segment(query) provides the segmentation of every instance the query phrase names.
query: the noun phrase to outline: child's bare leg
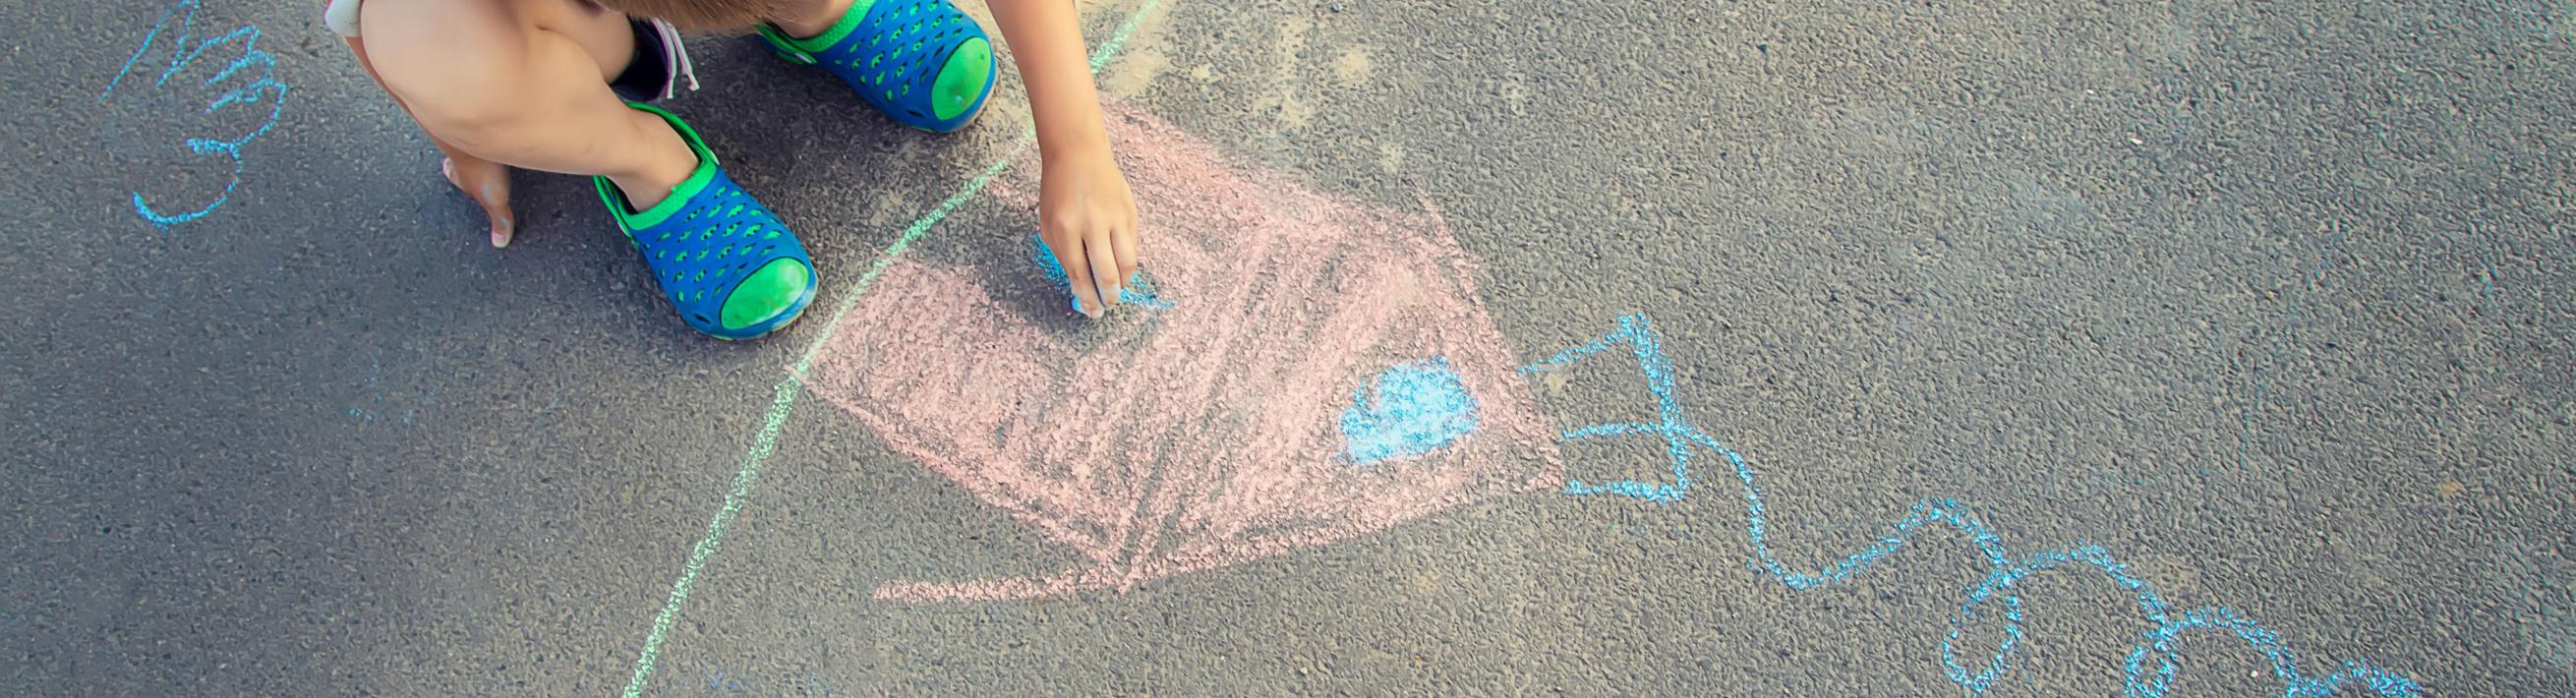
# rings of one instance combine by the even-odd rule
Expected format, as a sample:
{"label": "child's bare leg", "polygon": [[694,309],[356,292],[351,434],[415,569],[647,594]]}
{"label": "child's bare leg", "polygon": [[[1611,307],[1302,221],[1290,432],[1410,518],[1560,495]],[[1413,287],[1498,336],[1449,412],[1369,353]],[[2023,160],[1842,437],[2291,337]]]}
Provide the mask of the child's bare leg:
{"label": "child's bare leg", "polygon": [[[481,159],[504,165],[569,174],[608,176],[636,207],[652,207],[690,175],[698,161],[693,153],[664,120],[626,107],[606,83],[622,71],[635,49],[626,17],[576,0],[367,0],[361,8],[365,58],[381,82],[437,141]],[[469,172],[451,172],[461,186],[474,177]]]}
{"label": "child's bare leg", "polygon": [[854,0],[781,0],[777,5],[779,16],[768,18],[776,26],[790,36],[801,38],[817,36],[830,29],[853,5]]}
{"label": "child's bare leg", "polygon": [[[479,204],[487,215],[490,225],[491,242],[496,247],[506,247],[515,233],[515,216],[509,204],[509,184],[507,167],[475,156],[430,134],[433,144],[447,156],[439,166],[445,178]],[[368,59],[363,37],[351,36],[344,39],[360,65],[381,88],[382,82]],[[410,108],[388,90],[388,95],[409,115]]]}

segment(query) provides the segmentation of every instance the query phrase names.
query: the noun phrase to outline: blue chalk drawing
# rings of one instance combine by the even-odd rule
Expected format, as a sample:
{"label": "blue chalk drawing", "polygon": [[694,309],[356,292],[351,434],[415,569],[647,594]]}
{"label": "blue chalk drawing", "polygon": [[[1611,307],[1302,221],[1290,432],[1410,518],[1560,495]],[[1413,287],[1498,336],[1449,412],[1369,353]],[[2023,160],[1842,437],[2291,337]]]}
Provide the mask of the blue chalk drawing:
{"label": "blue chalk drawing", "polygon": [[[2133,594],[2141,616],[2153,625],[2131,649],[2124,664],[2126,693],[2141,698],[2164,697],[2179,671],[2180,635],[2198,630],[2229,633],[2266,657],[2285,697],[2325,696],[2356,685],[2383,696],[2418,696],[2423,689],[2406,677],[2355,659],[2320,677],[2304,673],[2286,643],[2255,620],[2221,605],[2178,610],[2101,546],[2077,543],[2064,549],[2015,554],[1974,511],[1952,499],[1925,499],[1892,525],[1892,531],[1864,549],[1813,572],[1792,570],[1769,549],[1764,507],[1752,468],[1744,457],[1684,420],[1674,397],[1670,363],[1645,317],[1631,314],[1619,319],[1619,329],[1596,341],[1520,369],[1524,373],[1547,370],[1624,343],[1629,344],[1657,400],[1658,420],[1652,423],[1618,423],[1590,426],[1563,432],[1568,441],[1647,433],[1664,438],[1675,477],[1673,483],[1617,482],[1597,486],[1570,481],[1564,492],[1572,495],[1615,494],[1656,502],[1677,501],[1688,491],[1694,447],[1719,456],[1732,466],[1746,504],[1747,530],[1757,567],[1795,591],[1848,581],[1912,542],[1918,533],[1937,524],[1966,535],[1987,564],[1985,577],[1967,589],[1940,650],[1947,676],[1970,694],[1985,693],[2009,667],[2023,640],[2023,602],[2012,587],[2027,576],[2063,566],[2090,566]],[[1958,645],[1969,623],[2000,602],[2004,638],[1983,660],[1963,659]]]}
{"label": "blue chalk drawing", "polygon": [[[242,147],[274,129],[291,88],[274,77],[275,56],[255,47],[261,32],[256,26],[243,26],[212,38],[200,40],[194,20],[201,5],[199,0],[182,0],[164,12],[138,48],[98,97],[103,104],[120,90],[192,90],[183,100],[193,108],[202,102],[201,114],[210,115],[234,108],[267,109],[260,124],[246,133],[188,137],[183,143],[190,154],[229,160],[230,173],[219,195],[203,206],[184,210],[155,207],[138,188],[129,192],[136,215],[164,230],[202,218],[226,203],[239,184],[244,167]],[[180,76],[210,57],[221,67],[202,79]]]}
{"label": "blue chalk drawing", "polygon": [[1342,412],[1339,424],[1344,443],[1344,457],[1354,464],[1363,465],[1415,458],[1437,451],[1473,432],[1479,425],[1476,402],[1453,367],[1443,357],[1405,363],[1384,370],[1367,385],[1353,391],[1353,404]]}
{"label": "blue chalk drawing", "polygon": [[746,693],[746,688],[742,680],[721,669],[713,669],[708,671],[705,680],[706,689],[710,692],[737,694]]}
{"label": "blue chalk drawing", "polygon": [[[1040,237],[1033,232],[1030,237],[1033,259],[1044,275],[1054,284],[1055,288],[1067,295],[1069,304],[1079,313],[1079,300],[1073,294],[1070,277]],[[1156,311],[1170,309],[1174,304],[1159,298],[1152,282],[1140,269],[1120,291],[1117,303],[1135,306]]]}
{"label": "blue chalk drawing", "polygon": [[1566,350],[1546,360],[1519,368],[1519,373],[1527,374],[1554,368],[1605,350],[1621,341],[1629,344],[1656,400],[1660,420],[1657,424],[1627,423],[1597,425],[1565,432],[1565,439],[1575,440],[1643,433],[1658,434],[1666,443],[1667,453],[1673,467],[1671,482],[1658,483],[1628,480],[1596,485],[1569,478],[1563,493],[1580,496],[1612,494],[1656,502],[1679,501],[1692,485],[1690,465],[1692,461],[1691,442],[1701,442],[1722,453],[1727,451],[1682,420],[1668,361],[1661,355],[1659,343],[1647,320],[1641,315],[1628,315],[1619,319],[1620,329],[1594,342]]}
{"label": "blue chalk drawing", "polygon": [[801,675],[775,681],[763,681],[734,674],[722,668],[712,668],[705,671],[702,695],[742,695],[775,696],[782,698],[850,698],[858,694],[841,688],[818,672],[808,671]]}

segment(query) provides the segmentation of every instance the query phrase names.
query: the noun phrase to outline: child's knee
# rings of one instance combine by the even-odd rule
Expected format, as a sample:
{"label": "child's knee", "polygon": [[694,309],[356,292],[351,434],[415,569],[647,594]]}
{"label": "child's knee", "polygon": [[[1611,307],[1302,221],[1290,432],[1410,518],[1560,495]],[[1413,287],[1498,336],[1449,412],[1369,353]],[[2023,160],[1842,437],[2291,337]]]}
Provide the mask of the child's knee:
{"label": "child's knee", "polygon": [[388,90],[399,96],[418,120],[435,132],[492,126],[513,119],[520,108],[513,85],[525,75],[530,56],[528,29],[504,5],[509,0],[365,0],[362,22],[367,58]]}

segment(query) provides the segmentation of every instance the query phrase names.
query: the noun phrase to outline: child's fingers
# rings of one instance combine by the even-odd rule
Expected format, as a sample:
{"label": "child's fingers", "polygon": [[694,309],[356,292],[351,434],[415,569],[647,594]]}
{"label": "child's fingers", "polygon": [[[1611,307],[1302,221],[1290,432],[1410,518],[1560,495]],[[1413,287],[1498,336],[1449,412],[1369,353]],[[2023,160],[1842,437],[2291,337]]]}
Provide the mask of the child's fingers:
{"label": "child's fingers", "polygon": [[1091,317],[1098,317],[1102,305],[1093,284],[1089,265],[1084,262],[1083,245],[1079,238],[1057,234],[1042,236],[1051,254],[1055,257],[1068,279],[1068,290],[1075,298],[1077,310]]}
{"label": "child's fingers", "polygon": [[508,170],[505,166],[463,155],[462,165],[458,156],[452,155],[440,165],[448,180],[481,206],[490,222],[492,244],[496,247],[506,247],[515,233],[515,217],[509,204]]}
{"label": "child's fingers", "polygon": [[491,229],[491,244],[497,248],[506,247],[511,241],[515,232],[515,218],[505,199],[498,202],[486,200],[481,202],[490,221]]}
{"label": "child's fingers", "polygon": [[1099,238],[1106,235],[1096,235],[1084,243],[1093,284],[1100,300],[1099,309],[1106,311],[1110,303],[1116,302],[1127,277],[1123,276],[1112,245]]}
{"label": "child's fingers", "polygon": [[1131,221],[1124,224],[1124,228],[1112,230],[1110,237],[1117,267],[1117,278],[1123,282],[1133,279],[1139,268],[1138,255],[1138,237],[1134,228],[1134,223]]}

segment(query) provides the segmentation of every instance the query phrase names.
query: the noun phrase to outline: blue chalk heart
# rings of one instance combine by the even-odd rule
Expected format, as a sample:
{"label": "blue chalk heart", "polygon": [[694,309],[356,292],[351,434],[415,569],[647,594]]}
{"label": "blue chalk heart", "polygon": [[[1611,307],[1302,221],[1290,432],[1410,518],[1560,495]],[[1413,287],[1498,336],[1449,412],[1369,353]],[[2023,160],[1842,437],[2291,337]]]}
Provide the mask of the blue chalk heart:
{"label": "blue chalk heart", "polygon": [[1353,404],[1341,414],[1340,429],[1344,442],[1343,455],[1354,464],[1363,465],[1414,458],[1433,453],[1472,433],[1479,425],[1476,401],[1448,362],[1443,357],[1391,366],[1353,394]]}

